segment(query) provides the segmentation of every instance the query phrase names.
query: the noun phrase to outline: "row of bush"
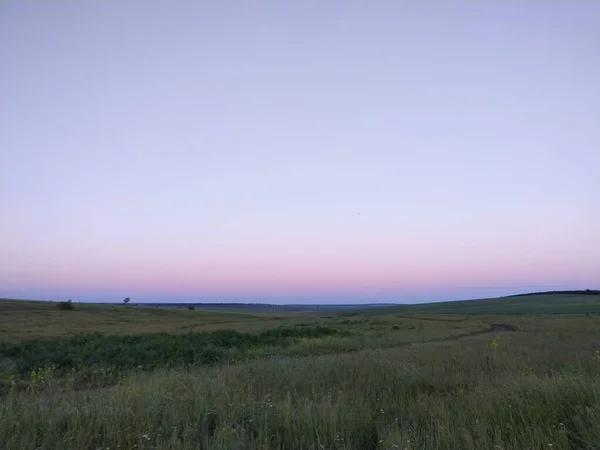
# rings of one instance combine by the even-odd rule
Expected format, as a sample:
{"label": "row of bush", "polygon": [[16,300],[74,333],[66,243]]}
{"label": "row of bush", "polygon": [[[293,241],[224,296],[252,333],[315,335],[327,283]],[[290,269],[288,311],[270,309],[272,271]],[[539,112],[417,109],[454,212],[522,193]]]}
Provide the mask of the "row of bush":
{"label": "row of bush", "polygon": [[18,374],[27,374],[34,370],[53,366],[59,371],[66,371],[72,368],[79,370],[89,367],[109,367],[120,371],[140,368],[151,369],[162,367],[182,367],[196,365],[208,365],[218,363],[229,349],[246,349],[259,346],[287,346],[303,338],[316,338],[336,334],[336,330],[324,327],[280,328],[267,330],[257,334],[243,333],[232,330],[221,330],[210,332],[179,334],[160,333],[139,335],[105,335],[97,333],[79,335],[69,338],[46,340],[37,339],[14,344],[0,343],[0,360],[8,360]]}

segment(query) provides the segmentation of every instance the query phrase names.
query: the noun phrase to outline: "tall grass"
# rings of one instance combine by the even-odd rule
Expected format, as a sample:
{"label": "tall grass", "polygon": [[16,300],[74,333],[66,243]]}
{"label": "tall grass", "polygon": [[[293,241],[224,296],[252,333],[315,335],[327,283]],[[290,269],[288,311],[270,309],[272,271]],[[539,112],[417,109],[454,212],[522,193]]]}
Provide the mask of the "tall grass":
{"label": "tall grass", "polygon": [[109,389],[76,392],[65,386],[48,386],[44,392],[10,392],[0,403],[0,448],[113,449],[117,448],[160,449],[374,449],[600,449],[600,360],[593,348],[600,348],[599,336],[567,335],[566,340],[556,333],[516,334],[486,334],[456,340],[321,356],[267,358],[250,362],[185,370],[161,370],[131,376],[120,385]]}

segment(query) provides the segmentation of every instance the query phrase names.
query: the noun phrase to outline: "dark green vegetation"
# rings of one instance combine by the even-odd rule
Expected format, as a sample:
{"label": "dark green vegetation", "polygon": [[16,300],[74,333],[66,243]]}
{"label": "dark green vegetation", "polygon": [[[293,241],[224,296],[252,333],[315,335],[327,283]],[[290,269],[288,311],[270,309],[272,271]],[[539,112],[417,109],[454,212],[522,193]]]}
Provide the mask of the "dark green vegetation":
{"label": "dark green vegetation", "polygon": [[272,346],[287,347],[302,338],[317,338],[339,334],[335,329],[322,327],[281,328],[266,330],[256,334],[242,333],[231,330],[173,335],[166,333],[139,335],[118,335],[106,336],[99,333],[86,334],[64,339],[37,339],[14,344],[0,343],[0,354],[14,365],[14,375],[28,376],[31,371],[51,367],[56,371],[55,375],[65,375],[72,369],[83,371],[89,368],[105,371],[110,370],[116,374],[139,368],[150,370],[158,368],[176,368],[214,364],[234,360],[243,357],[244,351],[251,348]]}
{"label": "dark green vegetation", "polygon": [[[599,296],[568,293],[425,305],[380,307],[370,309],[270,312],[219,311],[74,304],[75,311],[58,311],[56,304],[0,302],[0,449],[88,449],[411,449],[600,449],[600,315],[596,314]],[[569,306],[571,315],[555,313]]]}
{"label": "dark green vegetation", "polygon": [[71,301],[67,301],[69,302],[58,302],[57,305],[57,309],[59,310],[66,311],[70,311],[75,310]]}

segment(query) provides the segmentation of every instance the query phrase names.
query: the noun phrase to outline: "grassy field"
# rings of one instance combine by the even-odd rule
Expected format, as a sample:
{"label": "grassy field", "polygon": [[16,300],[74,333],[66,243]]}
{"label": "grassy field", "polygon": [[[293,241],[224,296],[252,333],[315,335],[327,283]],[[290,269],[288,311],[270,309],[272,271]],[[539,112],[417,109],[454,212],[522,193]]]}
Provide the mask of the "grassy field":
{"label": "grassy field", "polygon": [[547,295],[439,304],[317,311],[304,310],[259,312],[198,310],[74,304],[75,311],[59,311],[53,303],[0,301],[0,449],[179,449],[547,449],[600,449],[600,296]]}
{"label": "grassy field", "polygon": [[139,334],[163,332],[178,334],[199,331],[211,331],[221,329],[243,329],[253,331],[281,325],[295,319],[291,317],[279,317],[275,315],[239,312],[191,311],[181,308],[162,308],[73,303],[75,311],[58,311],[55,303],[45,302],[27,302],[12,300],[0,300],[0,342],[38,338],[51,338],[93,331],[108,334]]}

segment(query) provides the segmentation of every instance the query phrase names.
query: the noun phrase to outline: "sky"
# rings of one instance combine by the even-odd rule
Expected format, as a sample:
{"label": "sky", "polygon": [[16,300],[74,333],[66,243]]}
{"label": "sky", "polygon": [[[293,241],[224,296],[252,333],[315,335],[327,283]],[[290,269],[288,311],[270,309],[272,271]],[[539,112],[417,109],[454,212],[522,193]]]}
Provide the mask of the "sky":
{"label": "sky", "polygon": [[0,297],[84,301],[214,301],[280,303],[421,302],[485,297],[544,290],[600,287],[600,3],[595,1],[446,2],[270,1],[30,1],[3,0],[0,4]]}

